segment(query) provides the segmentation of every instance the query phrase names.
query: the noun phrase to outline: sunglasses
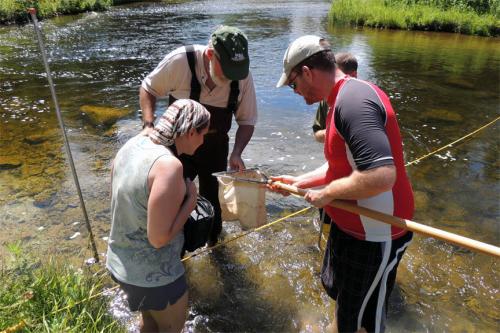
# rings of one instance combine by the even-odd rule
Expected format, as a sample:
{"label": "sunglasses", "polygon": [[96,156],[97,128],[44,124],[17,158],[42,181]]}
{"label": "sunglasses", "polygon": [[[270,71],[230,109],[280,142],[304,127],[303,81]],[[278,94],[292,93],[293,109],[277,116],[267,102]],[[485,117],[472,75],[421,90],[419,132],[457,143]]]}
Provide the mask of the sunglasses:
{"label": "sunglasses", "polygon": [[297,83],[294,81],[298,78],[297,77],[301,75],[301,73],[297,73],[292,80],[289,81],[288,86],[293,90],[295,90],[297,87]]}

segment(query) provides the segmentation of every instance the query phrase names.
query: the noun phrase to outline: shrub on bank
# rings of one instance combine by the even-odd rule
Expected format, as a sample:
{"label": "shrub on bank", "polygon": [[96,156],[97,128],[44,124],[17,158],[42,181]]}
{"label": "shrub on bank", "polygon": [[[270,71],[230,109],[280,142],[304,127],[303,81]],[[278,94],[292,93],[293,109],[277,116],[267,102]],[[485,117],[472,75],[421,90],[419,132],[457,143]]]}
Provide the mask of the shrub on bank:
{"label": "shrub on bank", "polygon": [[37,13],[38,17],[43,18],[50,17],[62,14],[74,14],[89,11],[100,11],[105,10],[113,4],[113,0],[0,0],[0,23],[10,23],[8,22],[24,23],[28,21],[28,15],[26,12],[27,8],[33,7],[37,9]]}
{"label": "shrub on bank", "polygon": [[46,263],[32,263],[22,254],[19,245],[9,245],[12,257],[9,262],[0,262],[0,326],[0,331],[12,328],[26,332],[125,332],[124,328],[118,323],[114,321],[108,310],[107,298],[102,296],[87,300],[92,295],[104,290],[107,274],[92,272],[90,268],[76,269],[69,265],[51,260]]}
{"label": "shrub on bank", "polygon": [[[488,9],[491,14],[479,14],[474,8],[450,7],[441,10],[441,6],[429,4],[423,4],[417,0],[394,0],[390,1],[378,0],[334,0],[329,15],[330,23],[343,23],[380,28],[452,32],[485,36],[498,36],[500,32],[500,21],[498,17],[498,6],[481,6],[482,10]],[[435,4],[440,1],[436,0]]]}

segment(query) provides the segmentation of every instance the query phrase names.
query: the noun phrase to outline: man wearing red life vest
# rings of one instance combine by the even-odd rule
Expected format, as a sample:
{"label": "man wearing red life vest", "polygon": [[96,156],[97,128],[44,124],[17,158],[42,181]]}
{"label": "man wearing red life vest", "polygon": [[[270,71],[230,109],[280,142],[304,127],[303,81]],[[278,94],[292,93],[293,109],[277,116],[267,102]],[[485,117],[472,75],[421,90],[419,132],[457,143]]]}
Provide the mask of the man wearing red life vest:
{"label": "man wearing red life vest", "polygon": [[398,264],[412,237],[412,233],[366,217],[350,213],[327,205],[334,199],[351,200],[358,205],[406,219],[412,219],[414,209],[412,189],[404,167],[402,143],[395,113],[386,94],[374,84],[347,76],[336,66],[334,55],[328,43],[321,37],[308,35],[298,38],[288,47],[283,60],[284,71],[276,87],[287,84],[310,105],[327,98],[329,108],[324,151],[327,163],[316,170],[299,176],[282,176],[273,178],[302,188],[310,188],[304,198],[314,206],[323,207],[334,222],[331,229],[324,258],[321,277],[326,291],[336,302],[335,327],[341,332],[384,332],[388,298],[394,286]]}

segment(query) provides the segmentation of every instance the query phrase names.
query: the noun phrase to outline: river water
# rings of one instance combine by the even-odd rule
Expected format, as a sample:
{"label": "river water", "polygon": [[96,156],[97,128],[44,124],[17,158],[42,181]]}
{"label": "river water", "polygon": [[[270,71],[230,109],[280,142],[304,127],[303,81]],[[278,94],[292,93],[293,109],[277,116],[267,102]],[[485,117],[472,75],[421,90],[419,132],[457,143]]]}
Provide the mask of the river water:
{"label": "river water", "polygon": [[[405,145],[406,160],[411,161],[459,138],[495,119],[499,115],[500,43],[498,38],[485,38],[439,33],[392,31],[330,27],[327,18],[329,1],[181,1],[173,3],[150,2],[112,8],[109,12],[57,18],[42,22],[55,82],[85,200],[100,252],[104,252],[109,228],[109,164],[119,147],[140,129],[138,87],[142,79],[171,50],[184,44],[195,43],[205,44],[211,31],[219,24],[236,25],[246,32],[250,41],[251,68],[257,91],[259,121],[253,138],[243,155],[248,166],[258,167],[269,174],[300,173],[321,165],[323,158],[321,146],[313,140],[311,130],[315,106],[308,106],[288,88],[273,88],[281,72],[281,60],[288,43],[302,34],[322,34],[331,42],[335,51],[351,51],[359,60],[359,77],[376,83],[388,93],[397,112]],[[35,256],[61,255],[78,264],[90,257],[83,220],[46,81],[32,25],[0,27],[0,197],[1,255],[6,256],[5,245],[18,241]],[[315,209],[239,239],[210,254],[200,255],[187,262],[191,301],[187,331],[324,332],[334,316],[334,304],[323,291],[318,277],[323,253],[316,247],[319,229]],[[401,264],[387,324],[388,332],[471,332],[498,331],[500,317],[499,260],[436,240],[416,236]],[[496,245],[500,244],[498,125],[494,124],[468,139],[408,168],[416,194],[416,221]],[[267,198],[269,221],[307,206],[301,199],[270,194]],[[104,114],[118,114],[104,125],[87,111],[105,107]],[[224,230],[227,239],[241,231],[238,223],[225,223]]]}

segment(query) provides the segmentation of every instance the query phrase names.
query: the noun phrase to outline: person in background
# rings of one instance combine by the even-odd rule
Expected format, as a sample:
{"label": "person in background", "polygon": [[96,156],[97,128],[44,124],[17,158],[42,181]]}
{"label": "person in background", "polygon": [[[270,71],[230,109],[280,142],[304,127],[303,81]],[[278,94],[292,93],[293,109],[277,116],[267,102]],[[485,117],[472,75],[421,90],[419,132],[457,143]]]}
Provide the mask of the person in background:
{"label": "person in background", "polygon": [[[318,208],[324,207],[332,222],[321,274],[322,283],[326,291],[336,302],[336,312],[334,328],[340,332],[383,332],[389,296],[394,286],[398,265],[412,238],[411,232],[327,205],[335,199],[351,200],[361,206],[406,219],[411,219],[414,211],[413,193],[404,165],[402,143],[396,116],[388,97],[381,89],[371,83],[350,77],[342,72],[336,64],[334,55],[327,41],[321,37],[309,35],[298,38],[292,42],[286,51],[283,61],[283,73],[276,87],[287,85],[304,98],[308,106],[326,98],[330,111],[326,120],[325,156],[327,163],[318,169],[299,176],[282,175],[271,179],[309,189],[303,198]],[[279,188],[270,185],[271,189],[280,192]],[[321,185],[322,189],[311,189]]]}
{"label": "person in background", "polygon": [[[319,104],[316,112],[316,116],[312,127],[315,139],[317,142],[324,143],[325,139],[326,129],[326,120],[328,112],[328,105],[326,100],[321,100]],[[358,62],[355,56],[350,53],[344,52],[346,53],[337,53],[335,56],[335,60],[338,67],[343,73],[352,77],[357,78],[357,74]],[[331,220],[327,213],[326,215],[321,207],[319,210],[320,221],[326,224],[330,224]]]}
{"label": "person in background", "polygon": [[[316,116],[312,127],[315,138],[317,142],[324,143],[325,139],[326,127],[326,119],[328,111],[328,105],[326,100],[321,100],[319,104],[316,112]],[[335,56],[335,60],[338,67],[343,73],[357,79],[357,74],[358,62],[355,56],[350,53],[344,52],[346,53],[337,53]]]}
{"label": "person in background", "polygon": [[198,101],[207,108],[212,117],[209,131],[204,143],[192,157],[181,156],[185,176],[193,180],[198,175],[200,195],[209,200],[214,208],[214,223],[209,239],[209,245],[215,244],[222,229],[221,211],[218,196],[218,183],[212,173],[226,171],[228,165],[229,145],[228,131],[231,127],[233,115],[238,125],[233,149],[229,157],[229,169],[240,170],[246,168],[242,158],[242,153],[252,136],[257,119],[256,98],[254,84],[249,68],[248,40],[244,33],[237,28],[229,26],[220,26],[211,35],[208,45],[190,45],[176,49],[167,55],[159,64],[142,82],[139,95],[142,112],[144,132],[148,132],[154,125],[154,110],[158,98],[169,96],[169,104],[180,98],[188,98]]}
{"label": "person in background", "polygon": [[141,332],[179,332],[183,329],[187,313],[188,295],[184,268],[180,260],[180,255],[184,242],[183,227],[197,202],[197,190],[194,183],[183,177],[183,168],[177,154],[192,155],[202,143],[209,127],[210,114],[202,105],[192,100],[181,99],[171,104],[148,135],[142,133],[130,139],[118,152],[114,160],[112,170],[111,216],[112,222],[108,245],[106,266],[112,277],[120,286],[127,296],[130,311],[141,311]]}

